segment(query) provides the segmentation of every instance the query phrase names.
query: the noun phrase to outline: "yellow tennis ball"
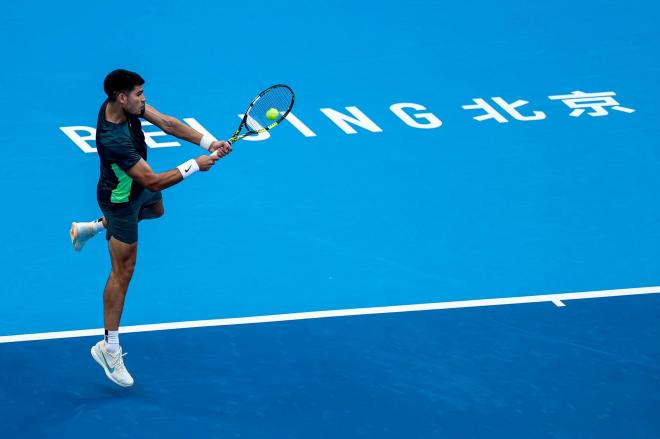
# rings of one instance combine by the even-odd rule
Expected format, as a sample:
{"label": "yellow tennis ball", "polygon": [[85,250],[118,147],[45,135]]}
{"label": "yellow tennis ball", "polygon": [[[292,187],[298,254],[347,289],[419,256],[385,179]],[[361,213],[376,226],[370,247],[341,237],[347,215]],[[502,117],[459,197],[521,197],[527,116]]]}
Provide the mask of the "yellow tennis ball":
{"label": "yellow tennis ball", "polygon": [[271,108],[267,110],[266,115],[267,119],[271,120],[275,120],[276,119],[280,116],[279,112],[276,108],[272,107]]}

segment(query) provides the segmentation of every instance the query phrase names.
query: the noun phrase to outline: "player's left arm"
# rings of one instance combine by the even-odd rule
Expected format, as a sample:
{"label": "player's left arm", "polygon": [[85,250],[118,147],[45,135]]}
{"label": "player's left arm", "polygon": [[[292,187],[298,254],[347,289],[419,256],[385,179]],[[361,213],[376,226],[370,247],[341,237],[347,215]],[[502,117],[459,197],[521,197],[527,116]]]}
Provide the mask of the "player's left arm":
{"label": "player's left arm", "polygon": [[[162,114],[151,105],[146,104],[144,114],[141,116],[158,127],[167,134],[172,135],[178,138],[201,146],[203,135],[174,117]],[[211,153],[218,149],[222,148],[225,155],[231,151],[231,147],[226,141],[213,141],[208,149]]]}

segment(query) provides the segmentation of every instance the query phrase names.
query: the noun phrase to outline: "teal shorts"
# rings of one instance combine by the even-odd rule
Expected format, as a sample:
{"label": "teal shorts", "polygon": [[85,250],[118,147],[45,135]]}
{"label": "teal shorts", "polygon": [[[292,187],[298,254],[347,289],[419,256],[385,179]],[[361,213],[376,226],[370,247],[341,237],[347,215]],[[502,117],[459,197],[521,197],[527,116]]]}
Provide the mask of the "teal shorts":
{"label": "teal shorts", "polygon": [[141,218],[141,213],[143,209],[152,207],[159,202],[162,198],[161,192],[154,192],[144,189],[142,193],[136,200],[125,203],[98,203],[107,222],[107,226],[106,239],[108,240],[112,237],[126,244],[132,244],[138,241],[138,223]]}

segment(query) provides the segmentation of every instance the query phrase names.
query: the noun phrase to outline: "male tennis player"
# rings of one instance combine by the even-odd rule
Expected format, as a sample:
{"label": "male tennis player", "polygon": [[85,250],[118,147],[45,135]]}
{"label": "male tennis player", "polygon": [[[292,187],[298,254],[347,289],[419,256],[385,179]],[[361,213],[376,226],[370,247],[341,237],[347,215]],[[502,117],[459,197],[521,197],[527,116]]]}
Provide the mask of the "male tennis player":
{"label": "male tennis player", "polygon": [[[97,121],[96,144],[100,162],[100,176],[97,187],[97,201],[104,216],[95,221],[84,223],[73,222],[70,235],[75,251],[81,250],[86,241],[102,230],[106,230],[112,268],[104,290],[104,318],[105,338],[92,347],[91,354],[95,361],[102,366],[108,378],[120,386],[129,387],[135,382],[124,366],[118,331],[126,293],[133,273],[137,253],[138,225],[139,220],[160,218],[164,212],[162,196],[160,191],[178,183],[198,171],[208,171],[218,159],[232,151],[228,142],[214,141],[211,136],[201,134],[173,117],[162,114],[146,103],[143,87],[144,79],[136,73],[120,69],[108,74],[104,82],[104,90],[108,98],[101,106]],[[218,156],[203,155],[185,162],[174,169],[156,174],[147,163],[147,150],[144,134],[141,128],[140,116],[169,134],[198,145],[211,152],[218,151]]]}

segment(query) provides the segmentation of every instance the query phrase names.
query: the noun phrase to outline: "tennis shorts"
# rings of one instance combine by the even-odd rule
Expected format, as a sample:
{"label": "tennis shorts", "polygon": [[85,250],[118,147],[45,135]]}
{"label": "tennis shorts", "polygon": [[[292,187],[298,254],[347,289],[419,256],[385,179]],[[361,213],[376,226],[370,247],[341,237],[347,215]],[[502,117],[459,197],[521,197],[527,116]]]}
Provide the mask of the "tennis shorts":
{"label": "tennis shorts", "polygon": [[98,203],[107,222],[107,226],[106,239],[108,240],[112,237],[126,244],[132,244],[138,241],[138,223],[141,218],[141,213],[143,209],[152,207],[162,199],[162,195],[160,191],[156,192],[152,192],[145,188],[142,193],[136,200],[125,203]]}

